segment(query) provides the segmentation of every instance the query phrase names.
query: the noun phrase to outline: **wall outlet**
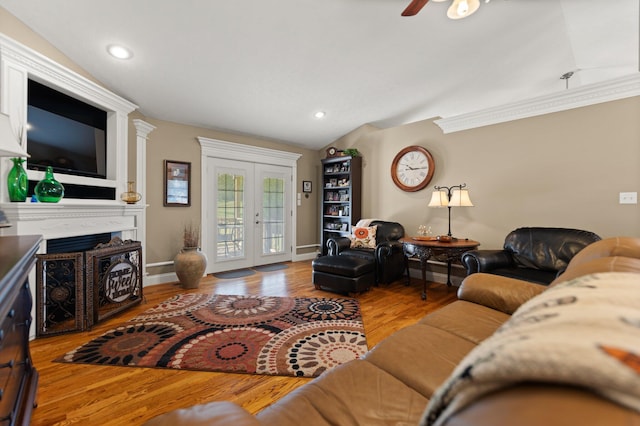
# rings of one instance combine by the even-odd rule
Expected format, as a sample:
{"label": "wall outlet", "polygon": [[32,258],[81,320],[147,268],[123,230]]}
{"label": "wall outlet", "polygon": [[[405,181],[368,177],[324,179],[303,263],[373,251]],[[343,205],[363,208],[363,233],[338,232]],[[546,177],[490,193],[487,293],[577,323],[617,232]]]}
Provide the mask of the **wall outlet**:
{"label": "wall outlet", "polygon": [[620,192],[619,197],[619,203],[622,204],[637,204],[637,192]]}

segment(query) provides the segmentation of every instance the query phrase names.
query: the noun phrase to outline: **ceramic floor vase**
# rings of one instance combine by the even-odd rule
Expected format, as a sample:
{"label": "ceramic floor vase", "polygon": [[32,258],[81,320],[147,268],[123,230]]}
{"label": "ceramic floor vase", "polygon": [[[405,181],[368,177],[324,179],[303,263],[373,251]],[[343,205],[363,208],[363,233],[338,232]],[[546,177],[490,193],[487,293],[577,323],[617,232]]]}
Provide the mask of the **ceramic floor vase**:
{"label": "ceramic floor vase", "polygon": [[176,274],[183,288],[187,289],[194,288],[198,288],[199,284],[207,265],[207,259],[204,253],[203,253],[193,246],[192,248],[183,248],[180,253],[177,254],[174,260],[174,265]]}

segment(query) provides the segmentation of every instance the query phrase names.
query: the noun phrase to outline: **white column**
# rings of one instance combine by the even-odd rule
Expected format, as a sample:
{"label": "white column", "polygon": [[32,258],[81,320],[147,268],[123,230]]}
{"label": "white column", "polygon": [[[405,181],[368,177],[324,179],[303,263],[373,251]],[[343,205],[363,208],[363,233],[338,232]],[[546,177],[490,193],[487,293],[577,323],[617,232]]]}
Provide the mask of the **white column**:
{"label": "white column", "polygon": [[147,163],[146,156],[146,145],[149,133],[155,129],[156,127],[140,119],[134,119],[133,123],[136,128],[136,187],[141,196],[140,204],[145,206],[144,211],[139,217],[140,221],[137,227],[139,232],[138,239],[142,245],[142,261],[143,269],[142,273],[143,287],[146,283],[146,278],[147,274],[146,265],[146,197],[147,190],[146,183],[146,167]]}

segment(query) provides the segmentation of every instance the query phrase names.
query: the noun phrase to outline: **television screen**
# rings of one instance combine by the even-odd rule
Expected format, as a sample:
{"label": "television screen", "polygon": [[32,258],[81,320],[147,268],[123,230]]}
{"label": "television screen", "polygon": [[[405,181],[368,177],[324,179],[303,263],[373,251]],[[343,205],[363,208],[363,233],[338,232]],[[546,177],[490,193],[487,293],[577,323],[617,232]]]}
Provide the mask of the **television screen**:
{"label": "television screen", "polygon": [[27,151],[32,156],[28,159],[27,168],[34,170],[45,170],[47,166],[51,166],[54,172],[101,178],[106,178],[106,130],[107,112],[64,94],[34,81],[30,79],[28,84],[27,137]]}

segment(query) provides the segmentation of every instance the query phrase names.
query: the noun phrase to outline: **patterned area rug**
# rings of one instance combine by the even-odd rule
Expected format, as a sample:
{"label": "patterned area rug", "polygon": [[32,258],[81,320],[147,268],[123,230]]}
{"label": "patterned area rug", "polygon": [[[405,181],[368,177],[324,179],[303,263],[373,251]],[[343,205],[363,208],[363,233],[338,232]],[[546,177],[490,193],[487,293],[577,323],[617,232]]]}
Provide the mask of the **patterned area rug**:
{"label": "patterned area rug", "polygon": [[301,298],[191,294],[179,294],[110,331],[55,360],[61,362],[122,366],[148,367],[309,377],[315,377],[336,366],[361,356],[368,350],[359,305],[356,299],[342,298]]}

